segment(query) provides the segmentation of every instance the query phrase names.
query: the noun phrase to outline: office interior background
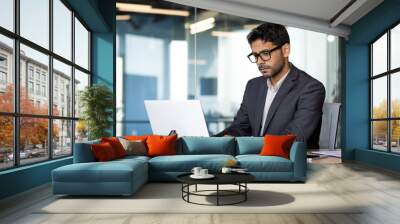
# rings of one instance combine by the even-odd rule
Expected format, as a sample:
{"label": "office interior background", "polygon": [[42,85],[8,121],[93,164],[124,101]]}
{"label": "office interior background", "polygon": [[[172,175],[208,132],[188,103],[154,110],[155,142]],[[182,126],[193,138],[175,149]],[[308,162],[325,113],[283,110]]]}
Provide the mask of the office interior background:
{"label": "office interior background", "polygon": [[[246,39],[247,33],[262,21],[205,9],[181,5],[172,1],[128,1],[139,4],[148,4],[165,8],[186,10],[184,15],[158,15],[142,13],[121,13],[118,9],[114,10],[116,1],[97,1],[94,6],[86,1],[62,0],[0,0],[0,166],[2,183],[17,179],[21,181],[32,174],[36,175],[40,169],[45,170],[31,183],[22,184],[16,188],[14,184],[7,185],[0,197],[11,195],[49,181],[51,168],[70,163],[74,143],[87,140],[87,132],[84,122],[80,122],[79,92],[93,83],[106,83],[113,91],[116,98],[115,128],[111,128],[115,135],[144,134],[152,133],[145,111],[143,99],[170,99],[175,100],[200,99],[210,134],[218,132],[231,122],[239,106],[247,80],[260,75],[257,69],[245,56],[251,51]],[[399,5],[397,0],[380,1],[373,10],[351,25],[351,32],[345,37],[288,26],[291,43],[291,62],[323,83],[327,93],[325,101],[342,103],[343,107],[339,129],[337,146],[342,149],[342,159],[356,160],[391,169],[398,170],[400,125],[400,94],[397,88],[400,84],[400,28],[398,16]],[[91,12],[98,10],[98,15]]]}
{"label": "office interior background", "polygon": [[[246,56],[251,50],[246,38],[251,29],[263,22],[259,21],[207,10],[185,6],[170,2],[153,0],[143,2],[157,7],[186,10],[186,15],[163,15],[135,13],[117,15],[116,30],[116,132],[117,136],[133,134],[150,134],[151,130],[144,106],[144,100],[154,99],[171,100],[197,99],[201,101],[209,132],[213,134],[223,130],[232,120],[239,107],[247,81],[260,75],[256,65],[249,62]],[[20,0],[20,28],[21,38],[12,38],[0,33],[0,89],[2,120],[7,128],[1,131],[1,163],[4,168],[12,167],[14,158],[13,143],[15,138],[19,139],[21,164],[28,164],[48,159],[72,155],[72,142],[87,140],[85,126],[79,120],[79,92],[89,85],[90,75],[90,32],[61,0],[52,0],[53,18],[44,13],[39,15],[33,12],[50,10],[50,6],[47,0],[32,1]],[[294,65],[310,74],[323,83],[327,91],[326,102],[340,102],[340,78],[339,37],[292,27],[287,27],[291,40],[291,51],[290,60]],[[7,31],[15,33],[14,26],[13,0],[7,0],[2,3],[1,24]],[[19,49],[19,75],[14,73],[16,41],[20,42]],[[18,112],[24,116],[19,119],[14,113],[14,104],[21,105]],[[28,133],[37,127],[43,132],[34,137]],[[47,28],[50,22],[54,25],[52,36]],[[49,142],[53,143],[52,156],[49,155]],[[14,97],[14,90],[19,91],[19,99]],[[22,128],[17,133],[14,125],[18,125]],[[46,130],[50,130],[50,140]]]}
{"label": "office interior background", "polygon": [[[164,8],[184,10],[188,13],[181,15],[165,15],[134,13],[117,15],[117,23],[116,27],[117,37],[116,41],[117,61],[117,135],[128,134],[147,134],[152,132],[146,113],[143,101],[156,99],[163,100],[179,100],[200,99],[210,134],[214,134],[224,129],[232,120],[240,105],[247,81],[260,75],[256,65],[249,62],[246,56],[251,52],[246,36],[250,30],[263,22],[203,9],[185,6],[170,2],[162,1],[142,1],[143,4],[149,4],[156,8]],[[340,102],[340,79],[341,67],[339,55],[339,40],[337,36],[291,27],[287,27],[291,40],[291,49],[290,60],[294,65],[308,73],[323,83],[326,89],[326,102]]]}

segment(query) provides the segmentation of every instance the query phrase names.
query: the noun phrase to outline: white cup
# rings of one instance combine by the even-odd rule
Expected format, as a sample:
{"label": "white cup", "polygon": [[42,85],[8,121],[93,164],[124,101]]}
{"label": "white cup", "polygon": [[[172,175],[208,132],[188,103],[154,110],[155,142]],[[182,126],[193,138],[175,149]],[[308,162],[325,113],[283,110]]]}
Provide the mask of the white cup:
{"label": "white cup", "polygon": [[207,176],[208,174],[208,169],[201,169],[200,172],[200,176]]}
{"label": "white cup", "polygon": [[200,171],[202,170],[202,167],[196,167],[192,168],[191,172],[195,175],[199,176],[200,175],[201,175]]}
{"label": "white cup", "polygon": [[222,167],[222,168],[221,172],[224,173],[229,173],[233,170],[231,168],[227,167]]}

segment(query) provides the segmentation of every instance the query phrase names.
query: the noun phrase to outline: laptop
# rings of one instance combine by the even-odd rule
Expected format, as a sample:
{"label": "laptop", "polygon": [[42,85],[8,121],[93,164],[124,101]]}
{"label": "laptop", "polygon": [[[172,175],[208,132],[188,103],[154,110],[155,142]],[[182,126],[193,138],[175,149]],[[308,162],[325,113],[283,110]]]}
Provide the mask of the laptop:
{"label": "laptop", "polygon": [[146,100],[144,101],[147,114],[149,119],[153,134],[158,135],[168,135],[174,129],[180,137],[185,136],[202,136],[209,137],[209,134],[202,109],[201,104],[199,100],[186,100],[182,101],[164,100]]}

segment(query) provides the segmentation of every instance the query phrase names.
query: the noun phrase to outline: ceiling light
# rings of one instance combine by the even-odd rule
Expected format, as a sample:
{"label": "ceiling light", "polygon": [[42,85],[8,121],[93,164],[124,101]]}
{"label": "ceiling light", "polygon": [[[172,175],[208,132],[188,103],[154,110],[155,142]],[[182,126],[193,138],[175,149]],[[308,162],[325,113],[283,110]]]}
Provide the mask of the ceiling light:
{"label": "ceiling light", "polygon": [[212,31],[211,34],[211,36],[220,37],[228,37],[232,35],[233,33],[234,32],[222,31]]}
{"label": "ceiling light", "polygon": [[147,12],[144,12],[144,13],[159,14],[165,15],[178,16],[186,17],[189,16],[189,12],[188,11],[180,10],[161,9],[159,9],[161,8],[153,8]]}
{"label": "ceiling light", "polygon": [[210,17],[212,18],[205,19],[198,22],[194,23],[190,25],[189,24],[190,32],[191,34],[195,34],[198,33],[211,29],[215,26],[215,19],[214,17]]}
{"label": "ceiling light", "polygon": [[335,36],[333,35],[328,35],[327,38],[328,42],[330,42],[330,43],[335,41]]}
{"label": "ceiling light", "polygon": [[125,21],[130,20],[131,16],[130,18],[130,15],[117,15],[116,18],[117,21]]}
{"label": "ceiling light", "polygon": [[116,3],[116,6],[119,10],[124,11],[128,11],[145,10],[149,10],[153,7],[149,5],[138,4],[122,3]]}
{"label": "ceiling light", "polygon": [[198,22],[194,23],[189,26],[191,28],[189,29],[194,29],[204,26],[214,23],[215,23],[215,19],[214,17],[210,17],[210,18],[205,19]]}
{"label": "ceiling light", "polygon": [[201,27],[200,27],[193,29],[190,30],[190,34],[194,34],[206,31],[207,30],[212,29],[215,25],[213,22],[212,24],[208,24]]}
{"label": "ceiling light", "polygon": [[137,4],[123,3],[116,3],[116,6],[119,11],[128,12],[144,13],[153,14],[158,14],[176,16],[182,16],[186,17],[189,16],[189,12],[185,10],[176,10],[168,9],[154,8],[150,5]]}

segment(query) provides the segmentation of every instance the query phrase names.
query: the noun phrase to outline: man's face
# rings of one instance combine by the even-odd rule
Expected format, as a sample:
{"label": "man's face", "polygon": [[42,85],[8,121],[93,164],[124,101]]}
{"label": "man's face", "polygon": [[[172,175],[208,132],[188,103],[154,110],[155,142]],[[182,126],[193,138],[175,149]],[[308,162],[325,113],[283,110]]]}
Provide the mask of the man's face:
{"label": "man's face", "polygon": [[[257,58],[257,62],[256,63],[260,72],[261,72],[264,77],[269,78],[276,76],[283,68],[285,64],[285,60],[287,62],[290,51],[290,45],[287,43],[280,48],[270,53],[270,59],[268,60],[264,60],[260,57]],[[261,39],[257,39],[251,43],[251,48],[253,53],[259,54],[261,51],[270,50],[278,46],[276,45],[271,42],[265,42]]]}

